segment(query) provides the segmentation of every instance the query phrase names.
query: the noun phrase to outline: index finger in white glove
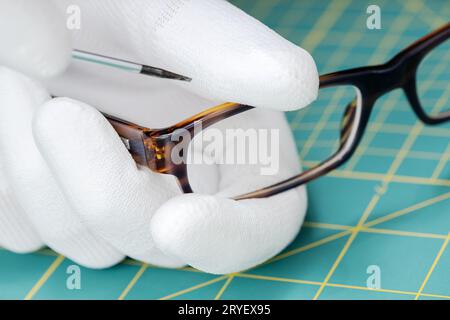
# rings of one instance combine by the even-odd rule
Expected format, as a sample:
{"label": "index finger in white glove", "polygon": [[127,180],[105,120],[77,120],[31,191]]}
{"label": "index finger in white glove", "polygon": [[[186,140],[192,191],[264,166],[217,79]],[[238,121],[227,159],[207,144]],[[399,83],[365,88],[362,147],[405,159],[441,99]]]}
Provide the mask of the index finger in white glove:
{"label": "index finger in white glove", "polygon": [[[118,0],[105,1],[101,0],[54,0],[64,12],[68,5],[75,4],[79,5],[81,10],[81,29],[73,31],[75,47],[86,50],[161,67],[193,78],[191,83],[172,83],[167,85],[179,85],[205,98],[215,101],[230,101],[279,110],[289,110],[304,107],[316,98],[318,87],[318,76],[315,64],[309,53],[286,40],[258,21],[227,2],[220,0],[189,1],[183,0],[124,1]],[[65,88],[64,94],[81,99],[81,93]],[[96,95],[95,88],[90,82],[91,89],[84,85],[84,89]],[[107,106],[109,102],[103,102],[99,105]],[[109,81],[106,77],[102,81]]]}

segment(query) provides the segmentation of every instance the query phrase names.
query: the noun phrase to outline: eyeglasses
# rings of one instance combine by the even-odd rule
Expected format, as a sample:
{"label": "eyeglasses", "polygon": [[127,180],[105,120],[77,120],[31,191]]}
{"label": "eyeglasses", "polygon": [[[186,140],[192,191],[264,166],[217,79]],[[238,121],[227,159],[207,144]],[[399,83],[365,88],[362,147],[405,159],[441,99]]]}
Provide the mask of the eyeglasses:
{"label": "eyeglasses", "polygon": [[[312,119],[325,113],[331,118],[335,117],[339,125],[333,127],[325,125],[315,133],[316,137],[324,136],[328,142],[323,150],[316,155],[319,161],[317,165],[295,176],[267,187],[232,198],[238,200],[269,197],[302,185],[326,174],[340,166],[352,156],[361,140],[376,101],[385,94],[396,89],[402,89],[416,115],[426,124],[435,125],[450,120],[450,105],[443,97],[450,84],[450,40],[450,22],[442,27],[420,39],[402,51],[385,64],[346,70],[320,76],[320,87],[318,99],[313,105],[298,111],[300,119]],[[152,130],[105,114],[105,116],[121,137],[135,161],[141,165],[146,166],[155,172],[172,175],[176,177],[183,192],[188,193],[192,192],[186,163],[173,162],[171,154],[180,142],[179,137],[174,137],[177,133],[177,129],[183,129],[192,140],[198,132],[194,129],[199,122],[203,130],[225,119],[249,110],[254,107],[235,103],[225,103],[202,112],[167,128]]]}

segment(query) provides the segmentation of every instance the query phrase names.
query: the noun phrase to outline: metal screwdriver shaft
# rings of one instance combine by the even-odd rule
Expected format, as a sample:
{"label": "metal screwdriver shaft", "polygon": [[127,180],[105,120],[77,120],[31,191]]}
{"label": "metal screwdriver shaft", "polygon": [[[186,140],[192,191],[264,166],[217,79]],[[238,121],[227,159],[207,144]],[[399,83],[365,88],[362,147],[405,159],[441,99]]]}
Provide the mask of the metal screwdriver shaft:
{"label": "metal screwdriver shaft", "polygon": [[120,59],[110,57],[98,54],[96,54],[80,50],[72,50],[72,57],[75,59],[104,65],[120,69],[127,71],[145,75],[152,76],[160,78],[177,80],[190,82],[192,79],[188,77],[171,72],[163,69],[145,65],[143,65]]}

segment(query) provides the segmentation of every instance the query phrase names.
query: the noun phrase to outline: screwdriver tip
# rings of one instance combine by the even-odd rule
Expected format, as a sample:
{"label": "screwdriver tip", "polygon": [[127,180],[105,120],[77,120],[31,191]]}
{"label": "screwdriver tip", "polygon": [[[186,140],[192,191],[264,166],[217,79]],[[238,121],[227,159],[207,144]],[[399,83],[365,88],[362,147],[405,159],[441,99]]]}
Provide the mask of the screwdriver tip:
{"label": "screwdriver tip", "polygon": [[178,74],[162,69],[154,67],[143,65],[140,73],[145,75],[154,76],[161,78],[177,80],[189,82],[192,81],[192,78]]}

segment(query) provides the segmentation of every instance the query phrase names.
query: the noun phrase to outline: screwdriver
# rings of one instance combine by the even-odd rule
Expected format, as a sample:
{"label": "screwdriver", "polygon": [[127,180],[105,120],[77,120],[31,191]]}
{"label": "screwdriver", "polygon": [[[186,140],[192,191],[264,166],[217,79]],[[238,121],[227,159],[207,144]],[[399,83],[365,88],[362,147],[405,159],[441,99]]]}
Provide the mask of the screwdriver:
{"label": "screwdriver", "polygon": [[145,75],[150,76],[167,79],[177,80],[190,82],[192,79],[186,76],[178,74],[159,68],[140,64],[120,59],[110,57],[76,49],[72,51],[72,57],[75,59],[84,61],[89,62],[96,63],[108,66],[113,67],[127,71]]}

